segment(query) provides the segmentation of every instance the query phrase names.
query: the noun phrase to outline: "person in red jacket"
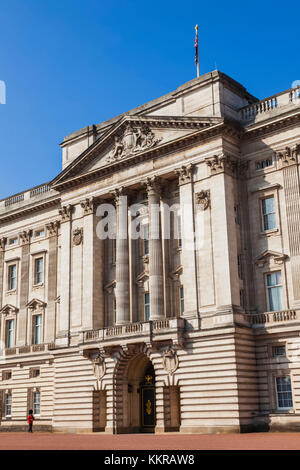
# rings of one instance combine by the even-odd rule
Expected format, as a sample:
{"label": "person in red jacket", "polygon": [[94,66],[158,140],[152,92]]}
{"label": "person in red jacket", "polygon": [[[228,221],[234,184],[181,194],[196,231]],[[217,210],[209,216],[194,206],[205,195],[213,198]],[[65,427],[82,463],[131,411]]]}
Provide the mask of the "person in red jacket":
{"label": "person in red jacket", "polygon": [[33,421],[34,419],[33,414],[33,410],[31,409],[30,408],[29,413],[27,418],[28,426],[29,424],[28,432],[33,432],[32,429]]}

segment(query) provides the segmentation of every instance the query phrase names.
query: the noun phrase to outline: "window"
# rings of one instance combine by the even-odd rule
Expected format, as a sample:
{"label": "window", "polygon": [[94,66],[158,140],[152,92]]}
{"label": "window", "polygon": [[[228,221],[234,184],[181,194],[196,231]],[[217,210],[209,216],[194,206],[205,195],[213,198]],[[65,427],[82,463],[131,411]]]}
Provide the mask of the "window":
{"label": "window", "polygon": [[143,241],[143,255],[149,255],[149,224],[143,224],[142,227],[143,235],[142,233]]}
{"label": "window", "polygon": [[177,217],[177,232],[178,244],[178,248],[182,248],[182,224],[181,217],[179,214]]}
{"label": "window", "polygon": [[112,241],[112,263],[115,264],[116,262],[116,244],[117,246],[116,242],[117,242],[116,238],[113,238]]}
{"label": "window", "polygon": [[43,259],[42,257],[40,258],[36,258],[35,261],[35,268],[34,279],[34,283],[35,285],[40,284],[43,282]]}
{"label": "window", "polygon": [[243,280],[243,272],[242,259],[242,255],[238,255],[237,257],[238,269],[238,275],[239,279]]}
{"label": "window", "polygon": [[276,229],[276,221],[275,204],[275,200],[274,196],[272,196],[261,200],[262,210],[262,219],[263,231],[266,231]]}
{"label": "window", "polygon": [[180,286],[179,291],[179,295],[180,311],[181,316],[184,312],[184,287],[182,286]]}
{"label": "window", "polygon": [[29,378],[36,378],[40,376],[40,369],[38,368],[30,368],[29,373]]}
{"label": "window", "polygon": [[35,415],[39,415],[40,413],[40,392],[38,391],[34,391],[33,394],[33,414]]}
{"label": "window", "polygon": [[14,264],[8,266],[8,290],[14,290],[16,289],[17,277],[17,268],[16,264]]}
{"label": "window", "polygon": [[41,237],[45,235],[45,233],[44,229],[38,229],[40,230],[36,230],[35,233],[35,237]]}
{"label": "window", "polygon": [[235,222],[236,224],[240,224],[240,208],[239,204],[238,204],[234,206],[234,212]]}
{"label": "window", "polygon": [[7,417],[11,417],[12,401],[12,396],[11,392],[7,392],[5,395],[5,416]]}
{"label": "window", "polygon": [[270,158],[269,158],[256,162],[256,170],[261,170],[267,167],[272,166],[273,163],[272,158],[271,156]]}
{"label": "window", "polygon": [[240,289],[240,306],[243,308],[245,308],[245,294],[243,289]]}
{"label": "window", "polygon": [[283,377],[276,377],[276,384],[277,400],[278,408],[281,409],[289,409],[293,407],[293,402],[290,376],[287,376]]}
{"label": "window", "polygon": [[144,315],[145,321],[149,321],[150,319],[150,293],[148,292],[147,291],[144,295]]}
{"label": "window", "polygon": [[33,335],[33,343],[36,344],[41,344],[42,342],[42,315],[34,315],[33,318],[33,330],[34,328]]}
{"label": "window", "polygon": [[279,311],[283,309],[282,290],[281,271],[271,273],[266,275],[267,281],[267,289],[268,307],[269,311]]}
{"label": "window", "polygon": [[14,245],[18,244],[18,238],[16,237],[14,238],[10,238],[8,242],[9,245],[12,246],[10,245]]}
{"label": "window", "polygon": [[272,348],[273,356],[274,357],[286,357],[286,349],[285,345],[281,345],[279,346],[275,346]]}
{"label": "window", "polygon": [[3,371],[2,372],[2,379],[3,381],[8,380],[10,380],[12,377],[12,371],[10,370],[5,370]]}
{"label": "window", "polygon": [[8,348],[12,348],[14,345],[14,330],[15,320],[13,319],[9,320],[7,320],[7,330],[6,343],[6,347]]}
{"label": "window", "polygon": [[116,300],[115,295],[113,298],[113,324],[116,324]]}

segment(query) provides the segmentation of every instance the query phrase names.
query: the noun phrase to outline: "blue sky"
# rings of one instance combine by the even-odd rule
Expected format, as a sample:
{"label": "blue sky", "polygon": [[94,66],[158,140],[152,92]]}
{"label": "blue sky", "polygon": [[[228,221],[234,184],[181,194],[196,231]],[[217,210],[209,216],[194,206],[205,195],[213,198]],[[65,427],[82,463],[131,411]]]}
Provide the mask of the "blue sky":
{"label": "blue sky", "polygon": [[98,123],[173,90],[183,83],[195,77],[194,54],[194,25],[199,23],[199,45],[201,74],[217,68],[243,84],[249,92],[260,98],[266,97],[289,88],[294,80],[300,79],[298,46],[299,16],[299,3],[268,1],[203,1],[153,0],[149,2],[132,1],[74,0],[0,0],[0,79],[6,82],[7,102],[0,106],[0,139],[1,173],[0,199],[52,179],[61,170],[61,151],[59,144],[66,135],[87,125]]}

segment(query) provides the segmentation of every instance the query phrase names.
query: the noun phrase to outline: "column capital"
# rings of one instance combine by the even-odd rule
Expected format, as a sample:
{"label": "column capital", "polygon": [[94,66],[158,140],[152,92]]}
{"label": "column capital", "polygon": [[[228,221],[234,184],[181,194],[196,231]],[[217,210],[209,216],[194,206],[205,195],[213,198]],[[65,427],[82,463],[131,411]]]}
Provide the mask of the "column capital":
{"label": "column capital", "polygon": [[58,235],[58,229],[60,225],[60,221],[58,220],[56,220],[51,222],[47,224],[46,225],[46,229],[48,232],[48,236],[50,236],[50,237]]}
{"label": "column capital", "polygon": [[80,201],[80,204],[83,209],[83,214],[86,215],[93,214],[95,209],[95,198],[93,197],[89,197],[91,198],[87,198],[84,200]]}
{"label": "column capital", "polygon": [[192,175],[194,166],[191,162],[190,164],[181,166],[181,167],[174,170],[176,175],[178,178],[179,185],[180,185],[193,182],[192,181]]}
{"label": "column capital", "polygon": [[160,196],[162,192],[162,183],[161,179],[157,176],[155,175],[151,177],[147,177],[142,183],[145,188],[146,188],[148,195],[151,195],[156,194]]}
{"label": "column capital", "polygon": [[66,206],[62,206],[59,210],[59,214],[61,217],[61,222],[71,221],[71,217],[73,208],[74,207],[70,204]]}
{"label": "column capital", "polygon": [[298,144],[293,147],[290,147],[286,146],[283,150],[276,152],[275,153],[276,156],[282,167],[291,166],[289,165],[297,164],[297,159],[300,149],[300,144]]}
{"label": "column capital", "polygon": [[205,161],[210,170],[210,176],[212,176],[216,174],[225,173],[234,174],[237,172],[238,166],[238,159],[228,155],[222,154],[220,155],[215,155],[212,157],[205,158]]}
{"label": "column capital", "polygon": [[19,235],[21,242],[22,245],[28,244],[30,243],[30,239],[32,234],[32,230],[30,229],[31,230],[26,230],[19,233]]}

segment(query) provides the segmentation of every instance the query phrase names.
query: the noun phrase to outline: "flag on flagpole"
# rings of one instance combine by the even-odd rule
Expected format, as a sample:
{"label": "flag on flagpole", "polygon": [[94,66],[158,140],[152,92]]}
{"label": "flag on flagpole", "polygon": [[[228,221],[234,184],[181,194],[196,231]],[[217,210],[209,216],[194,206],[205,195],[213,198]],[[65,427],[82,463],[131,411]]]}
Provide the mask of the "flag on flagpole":
{"label": "flag on flagpole", "polygon": [[194,44],[195,50],[195,65],[197,68],[197,77],[199,77],[199,57],[198,40],[198,25],[196,25],[195,29],[196,33],[195,38],[195,46]]}

